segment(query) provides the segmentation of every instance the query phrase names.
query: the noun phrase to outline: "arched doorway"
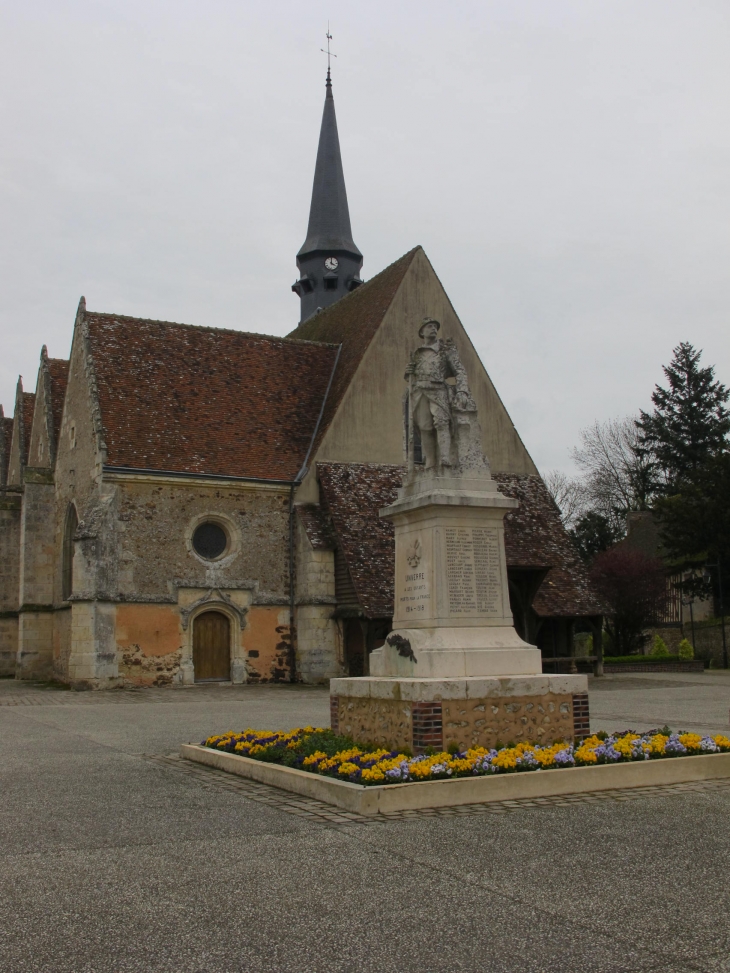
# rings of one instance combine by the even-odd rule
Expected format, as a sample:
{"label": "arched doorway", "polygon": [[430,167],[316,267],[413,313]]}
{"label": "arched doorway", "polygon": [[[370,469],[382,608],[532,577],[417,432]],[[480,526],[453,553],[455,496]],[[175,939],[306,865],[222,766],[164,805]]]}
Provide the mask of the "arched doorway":
{"label": "arched doorway", "polygon": [[195,682],[229,681],[230,677],[230,623],[227,615],[217,611],[208,611],[197,616],[193,623],[193,661]]}

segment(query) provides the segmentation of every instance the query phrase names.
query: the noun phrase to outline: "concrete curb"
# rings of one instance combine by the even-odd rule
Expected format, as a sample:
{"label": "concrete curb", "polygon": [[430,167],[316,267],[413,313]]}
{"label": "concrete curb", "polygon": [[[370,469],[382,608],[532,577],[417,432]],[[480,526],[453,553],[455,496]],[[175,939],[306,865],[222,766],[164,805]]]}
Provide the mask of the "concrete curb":
{"label": "concrete curb", "polygon": [[341,781],[196,745],[181,745],[180,754],[184,758],[364,815],[500,801],[587,793],[607,790],[666,785],[730,777],[730,753],[671,758],[631,763],[501,775],[367,787],[346,781]]}

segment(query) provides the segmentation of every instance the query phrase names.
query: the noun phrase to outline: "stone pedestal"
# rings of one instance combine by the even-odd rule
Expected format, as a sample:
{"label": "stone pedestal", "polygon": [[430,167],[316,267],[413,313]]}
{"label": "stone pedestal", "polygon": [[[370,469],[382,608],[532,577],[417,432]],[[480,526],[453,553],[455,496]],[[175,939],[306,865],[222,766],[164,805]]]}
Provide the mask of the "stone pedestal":
{"label": "stone pedestal", "polygon": [[371,654],[371,674],[378,676],[404,676],[429,678],[541,674],[540,651],[521,640],[514,629],[509,600],[504,542],[503,516],[518,503],[500,494],[490,475],[454,476],[417,475],[401,489],[399,499],[380,514],[395,523],[395,572],[394,631],[387,644]]}
{"label": "stone pedestal", "polygon": [[380,514],[393,521],[395,530],[395,594],[394,629],[383,646],[370,654],[370,677],[331,680],[332,725],[358,741],[421,750],[455,744],[462,748],[528,740],[545,743],[584,736],[588,731],[587,677],[543,675],[539,649],[524,642],[515,631],[510,607],[504,544],[504,515],[518,503],[500,494],[486,467],[461,475],[414,474],[404,485],[397,501]]}

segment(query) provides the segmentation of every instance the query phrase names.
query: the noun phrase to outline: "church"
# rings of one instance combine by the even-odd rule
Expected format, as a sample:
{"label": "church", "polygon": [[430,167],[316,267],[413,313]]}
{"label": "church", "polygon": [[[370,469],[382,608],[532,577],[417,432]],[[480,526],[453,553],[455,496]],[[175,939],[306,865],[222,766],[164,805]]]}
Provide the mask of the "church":
{"label": "church", "polygon": [[50,358],[44,345],[33,393],[19,379],[12,418],[0,417],[0,675],[24,679],[54,679],[80,689],[136,685],[189,685],[200,682],[326,682],[333,676],[369,674],[369,655],[390,633],[393,613],[394,528],[378,512],[394,500],[404,473],[408,422],[404,373],[424,318],[434,318],[459,351],[481,419],[483,449],[501,492],[520,503],[505,519],[510,603],[517,632],[541,650],[545,672],[571,663],[575,630],[601,632],[601,607],[554,504],[424,250],[418,245],[366,282],[360,277],[364,257],[353,241],[329,70],[308,225],[296,262],[300,273],[292,288],[300,303],[300,323],[286,338],[257,334],[254,321],[241,321],[240,331],[135,318],[78,306],[68,359]]}

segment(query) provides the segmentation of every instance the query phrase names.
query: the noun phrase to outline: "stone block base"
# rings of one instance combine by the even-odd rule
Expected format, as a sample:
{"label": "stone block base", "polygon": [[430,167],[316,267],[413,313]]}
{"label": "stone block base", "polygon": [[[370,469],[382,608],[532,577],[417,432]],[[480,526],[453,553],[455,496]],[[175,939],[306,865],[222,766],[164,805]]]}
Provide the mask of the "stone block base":
{"label": "stone block base", "polygon": [[367,678],[331,680],[331,720],[333,729],[361,743],[377,744],[394,749],[407,748],[418,754],[429,748],[445,749],[454,744],[461,750],[479,746],[488,748],[526,740],[541,744],[582,739],[589,734],[587,681],[585,676],[543,676],[531,678],[509,678],[444,680],[408,680]]}

